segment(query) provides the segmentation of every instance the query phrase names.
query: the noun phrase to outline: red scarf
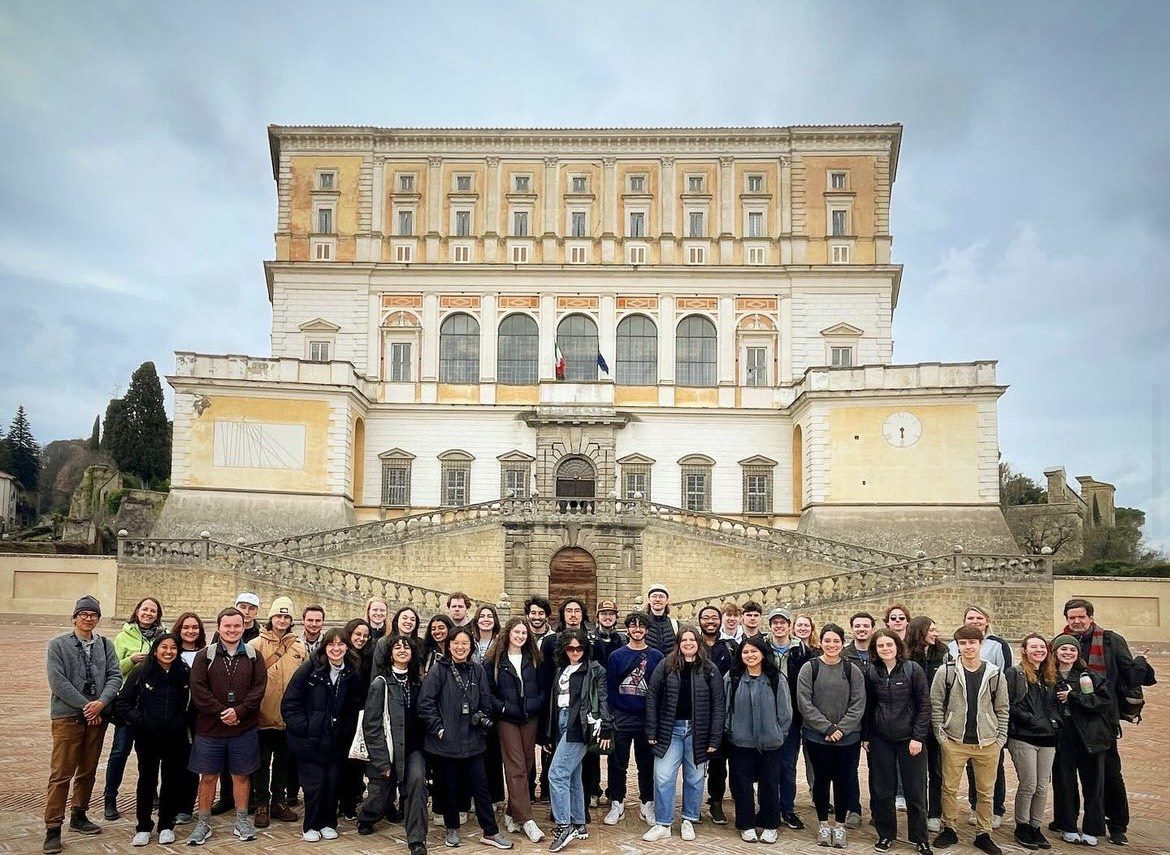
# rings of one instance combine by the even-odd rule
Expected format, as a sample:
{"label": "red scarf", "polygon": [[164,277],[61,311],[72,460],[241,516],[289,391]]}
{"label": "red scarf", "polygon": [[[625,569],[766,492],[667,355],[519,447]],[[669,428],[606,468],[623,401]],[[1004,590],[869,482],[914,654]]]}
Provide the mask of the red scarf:
{"label": "red scarf", "polygon": [[[1105,658],[1104,635],[1104,630],[1094,623],[1091,630],[1091,639],[1087,663],[1088,669],[1102,676],[1107,676],[1107,666]],[[1083,635],[1077,635],[1067,624],[1062,632],[1081,639]]]}

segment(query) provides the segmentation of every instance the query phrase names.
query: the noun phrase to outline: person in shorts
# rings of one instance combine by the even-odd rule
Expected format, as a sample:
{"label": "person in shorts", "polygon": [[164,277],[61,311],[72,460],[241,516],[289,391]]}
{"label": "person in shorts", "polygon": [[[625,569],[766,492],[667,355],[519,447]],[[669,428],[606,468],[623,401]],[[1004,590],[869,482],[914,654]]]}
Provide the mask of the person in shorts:
{"label": "person in shorts", "polygon": [[200,776],[197,803],[197,823],[187,841],[188,845],[203,845],[211,835],[211,807],[220,773],[225,771],[231,775],[236,812],[233,834],[242,841],[255,840],[255,829],[247,811],[251,776],[259,767],[258,714],[267,686],[267,672],[263,662],[249,645],[243,643],[244,617],[237,608],[227,608],[217,615],[217,640],[195,657],[191,678],[191,696],[196,712],[195,737],[189,761],[189,769]]}

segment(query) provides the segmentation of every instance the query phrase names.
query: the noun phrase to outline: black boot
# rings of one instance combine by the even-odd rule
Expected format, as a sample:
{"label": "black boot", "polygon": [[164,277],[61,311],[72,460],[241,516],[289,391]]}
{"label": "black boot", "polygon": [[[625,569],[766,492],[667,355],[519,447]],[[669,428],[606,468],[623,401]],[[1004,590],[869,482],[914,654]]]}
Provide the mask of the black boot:
{"label": "black boot", "polygon": [[1026,823],[1017,822],[1015,827],[1014,838],[1017,843],[1027,849],[1032,850],[1038,849],[1038,845],[1034,839],[1032,826]]}
{"label": "black boot", "polygon": [[69,825],[70,830],[83,834],[90,835],[95,835],[101,833],[101,827],[89,820],[85,812],[80,810],[72,810]]}
{"label": "black boot", "polygon": [[1051,849],[1051,843],[1044,835],[1040,827],[1038,826],[1031,826],[1031,838],[1040,850],[1046,850]]}
{"label": "black boot", "polygon": [[61,829],[58,825],[57,827],[47,827],[42,848],[42,852],[46,855],[53,855],[62,852]]}
{"label": "black boot", "polygon": [[106,820],[111,821],[119,820],[121,816],[116,803],[116,797],[111,797],[107,796],[104,800],[104,810],[103,815]]}

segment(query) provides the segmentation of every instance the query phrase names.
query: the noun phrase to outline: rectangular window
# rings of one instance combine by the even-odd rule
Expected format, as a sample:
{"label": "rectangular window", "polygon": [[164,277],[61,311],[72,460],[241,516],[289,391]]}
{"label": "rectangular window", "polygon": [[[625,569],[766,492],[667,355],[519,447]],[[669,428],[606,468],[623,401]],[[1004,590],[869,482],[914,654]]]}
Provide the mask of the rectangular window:
{"label": "rectangular window", "polygon": [[522,237],[528,236],[528,212],[524,211],[515,211],[513,219],[513,236]]}
{"label": "rectangular window", "polygon": [[699,469],[683,469],[683,506],[688,510],[704,512],[710,510],[710,471],[707,467]]}
{"label": "rectangular window", "polygon": [[688,236],[692,238],[700,238],[705,236],[704,223],[704,216],[703,212],[693,211],[688,214]]}
{"label": "rectangular window", "polygon": [[849,367],[853,365],[853,349],[850,345],[840,347],[831,347],[831,365],[834,367]]}
{"label": "rectangular window", "polygon": [[581,238],[586,236],[586,216],[585,212],[575,211],[571,213],[571,236]]}
{"label": "rectangular window", "polygon": [[382,471],[382,488],[381,505],[387,507],[408,507],[410,500],[410,465],[408,461],[384,461]]}
{"label": "rectangular window", "polygon": [[641,238],[645,236],[645,214],[642,212],[631,212],[629,215],[629,237]]}
{"label": "rectangular window", "polygon": [[412,362],[411,355],[412,345],[408,342],[391,342],[391,355],[390,378],[391,382],[410,382],[412,378]]}
{"label": "rectangular window", "polygon": [[643,193],[645,190],[645,177],[640,175],[635,176],[631,176],[629,180],[629,188],[631,193]]}
{"label": "rectangular window", "polygon": [[471,230],[471,212],[465,210],[455,211],[455,235],[458,237],[469,237]]}
{"label": "rectangular window", "polygon": [[744,476],[744,507],[745,513],[754,514],[770,514],[772,510],[771,487],[771,474],[766,471],[754,471],[746,470]]}
{"label": "rectangular window", "polygon": [[830,188],[836,190],[842,190],[846,189],[846,173],[842,172],[832,172],[830,176]]}
{"label": "rectangular window", "polygon": [[763,175],[749,175],[747,179],[747,186],[748,192],[755,193],[759,193],[763,192]]}
{"label": "rectangular window", "polygon": [[457,245],[452,248],[453,261],[456,263],[468,263],[470,260],[470,247],[466,245]]}
{"label": "rectangular window", "polygon": [[622,471],[623,479],[623,498],[628,499],[637,499],[650,500],[650,466],[641,464],[623,465]]}
{"label": "rectangular window", "polygon": [[587,248],[582,246],[574,246],[570,248],[570,263],[577,264],[583,264],[588,262],[588,255]]}
{"label": "rectangular window", "polygon": [[688,264],[697,265],[705,264],[705,248],[700,246],[693,246],[688,248]]}
{"label": "rectangular window", "polygon": [[318,189],[330,191],[335,188],[335,172],[321,172],[318,176]]}
{"label": "rectangular window", "polygon": [[501,472],[502,480],[501,486],[502,498],[524,498],[528,497],[529,467],[524,464],[505,464]]}
{"label": "rectangular window", "polygon": [[748,247],[747,260],[748,265],[762,265],[767,263],[767,251],[765,247],[757,246]]}
{"label": "rectangular window", "polygon": [[836,264],[848,264],[850,261],[850,247],[847,245],[832,245],[831,263]]}
{"label": "rectangular window", "polygon": [[571,182],[572,192],[577,193],[584,193],[587,189],[587,178],[584,176],[573,176]]}
{"label": "rectangular window", "polygon": [[414,189],[414,175],[410,174],[404,174],[399,176],[399,188],[400,192],[411,193]]}
{"label": "rectangular window", "polygon": [[768,347],[747,347],[746,352],[746,385],[750,387],[762,387],[768,385]]}
{"label": "rectangular window", "polygon": [[472,177],[469,175],[456,175],[456,191],[463,193],[470,192],[472,184]]}
{"label": "rectangular window", "polygon": [[413,211],[407,210],[398,211],[398,236],[413,236]]}
{"label": "rectangular window", "polygon": [[628,253],[629,263],[632,264],[646,264],[646,247],[642,246],[631,246]]}
{"label": "rectangular window", "polygon": [[831,212],[831,234],[834,236],[843,236],[847,235],[847,211],[843,209],[833,209]]}
{"label": "rectangular window", "polygon": [[332,244],[324,241],[314,242],[314,256],[315,260],[324,261],[332,259]]}
{"label": "rectangular window", "polygon": [[330,234],[334,232],[333,223],[333,212],[332,208],[322,207],[317,210],[317,233],[324,234]]}
{"label": "rectangular window", "polygon": [[759,238],[764,236],[764,227],[763,223],[764,217],[762,212],[748,212],[748,237],[755,238]]}
{"label": "rectangular window", "polygon": [[528,263],[529,255],[528,246],[513,246],[511,249],[511,259],[512,263],[517,264]]}
{"label": "rectangular window", "polygon": [[695,193],[700,193],[703,189],[703,176],[688,176],[688,192]]}
{"label": "rectangular window", "polygon": [[326,362],[330,361],[330,342],[326,341],[309,341],[309,361],[316,362]]}
{"label": "rectangular window", "polygon": [[413,259],[413,246],[408,244],[406,245],[399,245],[395,247],[395,261],[398,263],[412,263]]}
{"label": "rectangular window", "polygon": [[530,186],[530,177],[525,175],[518,176],[515,176],[515,181],[514,185],[516,193],[525,193],[529,192]]}
{"label": "rectangular window", "polygon": [[470,476],[470,464],[462,462],[443,462],[442,467],[442,505],[447,506],[459,506],[468,504]]}

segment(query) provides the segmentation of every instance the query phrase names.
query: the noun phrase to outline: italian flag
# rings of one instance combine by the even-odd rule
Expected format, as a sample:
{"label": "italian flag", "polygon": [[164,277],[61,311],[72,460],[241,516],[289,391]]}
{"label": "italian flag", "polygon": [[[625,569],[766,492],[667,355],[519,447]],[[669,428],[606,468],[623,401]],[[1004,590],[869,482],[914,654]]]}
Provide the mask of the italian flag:
{"label": "italian flag", "polygon": [[566,364],[565,358],[561,350],[558,345],[554,345],[555,349],[555,375],[558,380],[562,380],[565,378]]}

